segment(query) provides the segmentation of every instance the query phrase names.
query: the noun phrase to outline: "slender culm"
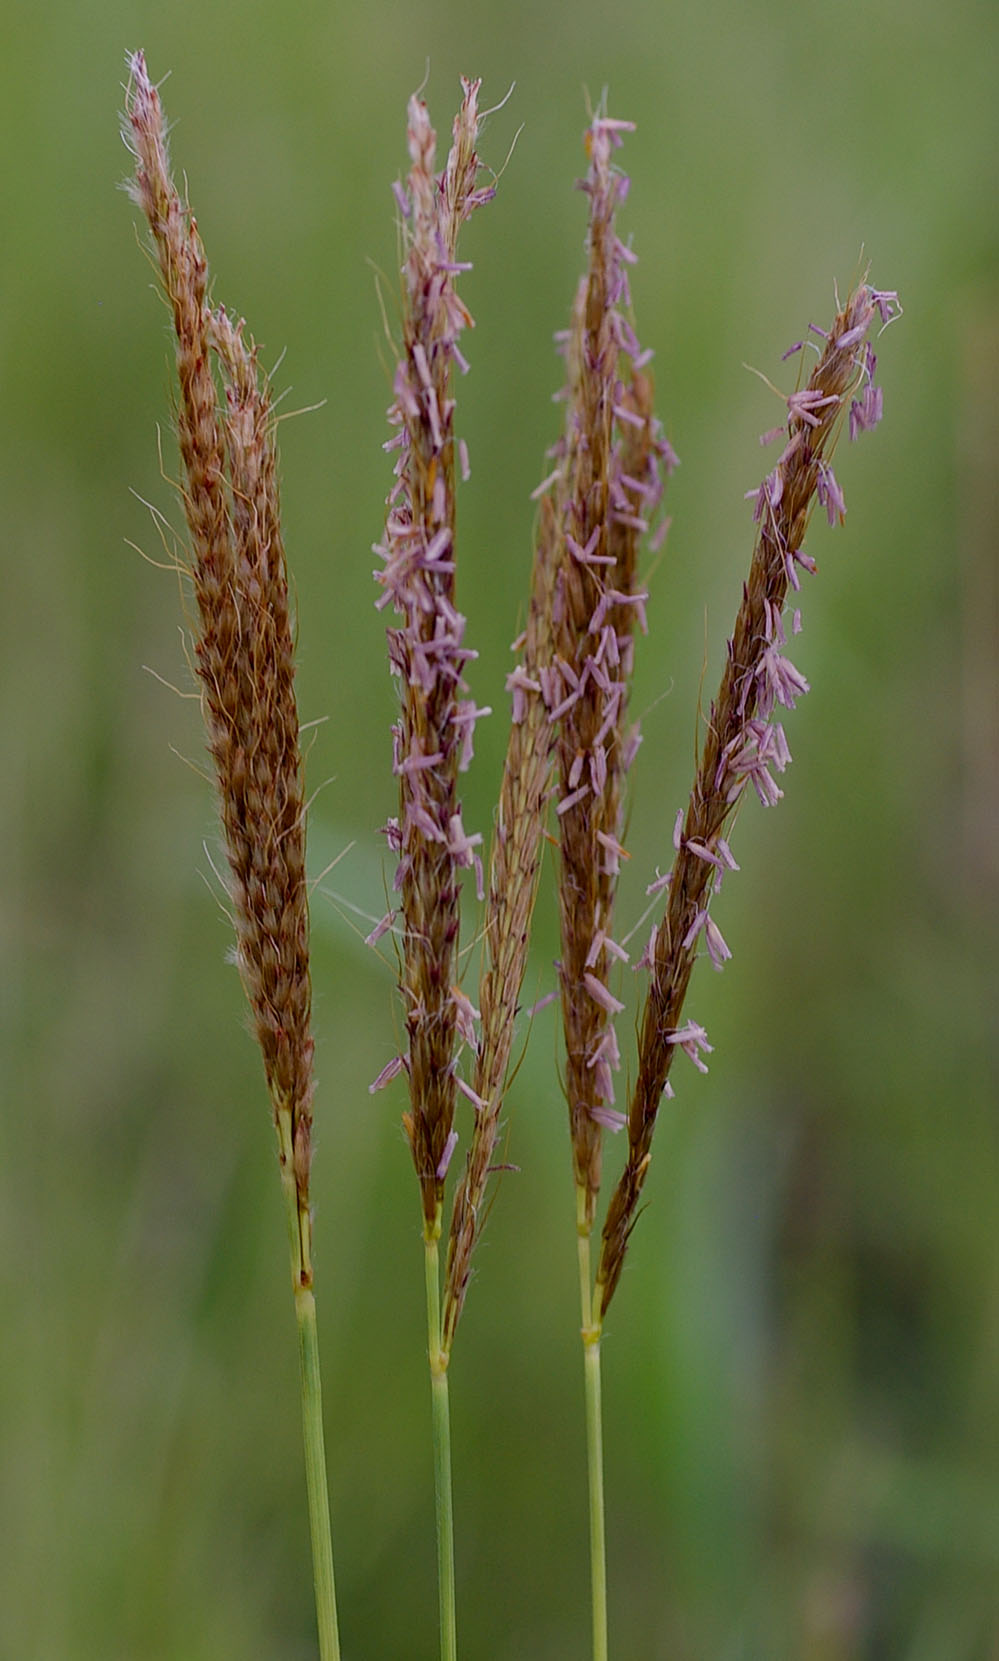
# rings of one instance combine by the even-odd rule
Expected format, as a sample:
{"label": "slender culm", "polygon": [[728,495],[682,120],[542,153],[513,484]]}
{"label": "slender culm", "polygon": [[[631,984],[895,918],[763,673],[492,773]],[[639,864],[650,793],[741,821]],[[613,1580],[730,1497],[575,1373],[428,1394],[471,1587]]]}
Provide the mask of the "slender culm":
{"label": "slender culm", "polygon": [[708,717],[701,754],[686,811],[676,815],[673,870],[652,887],[666,887],[666,908],[644,955],[651,976],[641,1026],[636,1077],[628,1118],[628,1156],[606,1216],[597,1281],[599,1314],[604,1315],[617,1285],[651,1155],[652,1136],[674,1056],[681,1048],[702,1071],[709,1046],[703,1028],[691,1020],[681,1025],[681,1012],[695,961],[702,947],[718,969],[731,954],[709,910],[726,871],[737,869],[723,832],[748,785],[767,806],[782,795],[773,774],[782,772],[790,759],[782,724],[773,718],[779,705],[791,709],[808,684],[782,651],[786,641],[783,613],[788,591],[800,588],[800,573],[816,569],[802,542],[816,500],[835,524],[846,508],[828,459],[849,404],[850,435],[876,424],[881,412],[880,392],[874,383],[875,357],[866,337],[876,317],[885,323],[898,313],[897,295],[860,284],[834,319],[817,361],[806,386],[787,396],[787,441],[778,461],[755,495],[756,543],[721,682]]}
{"label": "slender culm", "polygon": [[[191,544],[190,572],[199,616],[194,649],[211,756],[215,765],[237,940],[237,959],[262,1055],[277,1135],[299,1333],[304,1437],[320,1650],[324,1661],[339,1658],[314,1297],[309,1192],[313,1084],[308,895],[305,864],[305,806],[299,723],[294,688],[294,643],[280,516],[271,393],[241,326],[207,304],[207,263],[195,223],[173,184],[168,163],[162,107],[140,52],[131,57],[124,134],[136,161],[132,192],[149,223],[174,326],[180,394],[176,421],[185,479],[183,500]],[[211,365],[213,354],[218,366],[221,392]]]}

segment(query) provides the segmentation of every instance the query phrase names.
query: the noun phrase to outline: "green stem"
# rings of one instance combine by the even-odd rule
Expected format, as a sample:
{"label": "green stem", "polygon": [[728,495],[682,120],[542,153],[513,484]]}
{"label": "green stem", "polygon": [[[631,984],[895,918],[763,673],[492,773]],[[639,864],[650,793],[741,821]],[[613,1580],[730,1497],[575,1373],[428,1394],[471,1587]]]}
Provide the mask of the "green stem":
{"label": "green stem", "polygon": [[604,1507],[600,1345],[601,1327],[590,1282],[590,1235],[586,1217],[586,1193],[581,1189],[577,1195],[577,1239],[581,1303],[586,1413],[592,1613],[593,1661],[607,1661],[608,1651],[605,1523]]}
{"label": "green stem", "polygon": [[280,1114],[278,1128],[282,1183],[288,1227],[296,1315],[298,1328],[304,1447],[320,1661],[340,1661],[340,1655],[322,1410],[321,1383],[315,1298],[312,1290],[311,1225],[307,1205],[302,1204],[294,1174],[290,1115]]}
{"label": "green stem", "polygon": [[436,1231],[425,1237],[425,1257],[429,1355],[432,1391],[432,1411],[438,1566],[441,1661],[457,1661],[454,1556],[454,1536],[451,1465],[449,1400],[447,1370],[448,1357],[442,1346],[438,1244],[439,1222]]}
{"label": "green stem", "polygon": [[321,1661],[339,1661],[340,1654],[333,1566],[331,1529],[323,1431],[321,1388],[315,1299],[311,1290],[296,1290],[295,1301],[298,1321],[306,1472],[313,1557],[313,1569]]}

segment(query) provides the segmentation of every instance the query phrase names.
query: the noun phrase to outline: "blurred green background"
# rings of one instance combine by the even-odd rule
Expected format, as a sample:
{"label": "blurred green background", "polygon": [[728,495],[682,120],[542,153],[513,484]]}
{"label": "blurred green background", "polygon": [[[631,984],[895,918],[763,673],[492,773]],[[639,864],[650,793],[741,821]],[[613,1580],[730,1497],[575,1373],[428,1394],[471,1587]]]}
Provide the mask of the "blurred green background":
{"label": "blurred green background", "polygon": [[[559,420],[551,332],[564,324],[583,249],[584,86],[639,125],[626,147],[637,325],[656,355],[660,408],[680,458],[633,703],[645,715],[620,916],[635,922],[689,781],[698,686],[715,684],[753,535],[745,493],[769,466],[756,441],[780,407],[744,362],[786,381],[779,355],[852,279],[864,247],[876,285],[899,288],[907,315],[880,343],[884,426],[836,459],[850,509],[843,531],[814,522],[798,662],[815,689],[786,725],[795,759],[778,812],[746,806],[719,919],[735,956],[723,977],[698,971],[688,1006],[716,1045],[707,1079],[680,1067],[604,1349],[612,1649],[637,1661],[994,1661],[999,1654],[999,1157],[995,1101],[997,385],[999,374],[994,5],[961,0],[554,4],[155,4],[9,7],[1,73],[0,487],[5,537],[2,679],[2,1173],[0,1177],[0,1656],[32,1661],[294,1661],[315,1654],[293,1328],[281,1207],[261,1065],[248,1036],[217,879],[218,840],[196,702],[189,694],[176,581],[132,550],[162,557],[143,498],[177,522],[168,325],[121,181],[129,167],[116,130],[126,48],[143,45],[165,101],[221,299],[247,317],[294,409],[325,404],[281,427],[286,531],[299,605],[302,719],[319,720],[309,761],[312,871],[344,853],[315,896],[318,1288],[344,1656],[352,1661],[435,1655],[436,1594],[419,1206],[394,1089],[372,1099],[366,1085],[399,1044],[391,970],[359,943],[390,879],[375,830],[394,808],[388,733],[394,706],[370,575],[387,485],[385,347],[372,267],[394,288],[393,179],[404,165],[405,99],[426,72],[432,117],[447,132],[462,72],[483,74],[486,105],[518,86],[481,145],[496,167],[524,124],[496,201],[468,229],[471,373],[458,392],[474,471],[460,498],[462,583],[476,699],[493,705],[465,791],[467,826],[488,829],[505,738],[504,675],[524,604],[534,488]],[[508,1157],[452,1363],[460,1631],[467,1661],[558,1661],[589,1653],[582,1395],[568,1147],[551,1009],[538,1018],[510,1099]],[[557,950],[547,870],[528,986],[547,991]]]}

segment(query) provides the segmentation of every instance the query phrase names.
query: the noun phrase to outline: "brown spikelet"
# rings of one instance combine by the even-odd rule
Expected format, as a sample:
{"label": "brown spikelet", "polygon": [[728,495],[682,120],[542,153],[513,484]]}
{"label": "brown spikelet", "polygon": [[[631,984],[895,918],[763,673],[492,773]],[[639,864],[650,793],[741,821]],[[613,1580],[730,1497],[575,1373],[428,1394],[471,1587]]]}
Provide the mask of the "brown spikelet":
{"label": "brown spikelet", "polygon": [[186,483],[184,506],[192,544],[192,574],[203,631],[197,649],[210,715],[220,730],[230,726],[237,699],[235,662],[239,628],[233,585],[234,564],[225,473],[225,443],[211,366],[207,306],[207,263],[195,221],[184,206],[170,176],[162,108],[157,90],[149,80],[141,51],[131,58],[124,137],[135,158],[135,175],[129,189],[148,220],[174,325],[180,397],[177,409],[178,438]]}
{"label": "brown spikelet", "polygon": [[[600,848],[595,836],[604,814],[586,769],[606,719],[604,689],[587,665],[598,645],[589,627],[600,601],[602,567],[568,557],[564,563],[564,602],[557,639],[558,659],[569,693],[578,695],[559,723],[560,829],[559,903],[561,922],[560,984],[566,1052],[565,1082],[577,1190],[585,1194],[586,1226],[591,1226],[600,1185],[603,1133],[594,1112],[603,1102],[592,1061],[608,1028],[608,1011],[592,995],[585,982],[592,943],[604,924]],[[619,351],[610,331],[606,299],[607,221],[598,214],[590,230],[590,275],[581,288],[574,313],[569,352],[569,425],[563,513],[564,530],[595,560],[609,559],[606,530],[613,388]]]}
{"label": "brown spikelet", "polygon": [[[148,219],[174,324],[179,385],[177,426],[185,479],[183,498],[191,542],[191,574],[199,616],[195,648],[209,742],[217,777],[237,934],[238,960],[265,1066],[283,1164],[293,1171],[298,1193],[300,1228],[299,1279],[309,1279],[308,1192],[313,1046],[310,1030],[309,928],[305,860],[305,811],[294,682],[294,646],[279,514],[273,422],[268,384],[258,372],[255,354],[223,311],[208,311],[207,263],[194,220],[182,202],[170,176],[162,108],[140,52],[131,59],[124,132],[137,162],[132,192]],[[210,361],[215,352],[225,396],[220,396]]]}
{"label": "brown spikelet", "polygon": [[221,364],[227,404],[225,421],[231,490],[236,593],[242,622],[241,651],[248,701],[241,718],[243,747],[233,758],[233,778],[222,782],[223,817],[235,875],[240,934],[240,961],[273,1099],[292,1108],[296,1173],[307,1189],[313,1047],[310,1031],[309,922],[305,856],[305,811],[297,709],[294,691],[294,645],[284,550],[281,538],[270,391],[257,369],[256,356],[222,310],[211,314],[212,339]]}

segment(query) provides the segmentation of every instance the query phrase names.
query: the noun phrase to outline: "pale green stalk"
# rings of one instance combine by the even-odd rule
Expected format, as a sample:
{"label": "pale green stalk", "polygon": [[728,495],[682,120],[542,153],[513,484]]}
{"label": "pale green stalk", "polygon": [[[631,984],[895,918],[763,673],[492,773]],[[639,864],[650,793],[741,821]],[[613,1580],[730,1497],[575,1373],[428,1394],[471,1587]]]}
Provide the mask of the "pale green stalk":
{"label": "pale green stalk", "polygon": [[603,1470],[600,1340],[602,1331],[591,1286],[590,1253],[590,1233],[587,1221],[587,1191],[581,1187],[577,1189],[577,1243],[580,1286],[586,1417],[591,1577],[593,1661],[608,1661],[606,1558]]}
{"label": "pale green stalk", "polygon": [[330,1515],[323,1426],[321,1384],[315,1299],[312,1287],[311,1224],[307,1207],[302,1206],[294,1171],[291,1114],[280,1111],[278,1118],[279,1156],[288,1230],[296,1316],[298,1328],[304,1447],[320,1661],[341,1661],[334,1578]]}
{"label": "pale green stalk", "polygon": [[448,1357],[442,1346],[439,1253],[440,1218],[438,1213],[437,1227],[425,1235],[425,1251],[428,1342],[432,1392],[432,1410],[441,1654],[441,1661],[457,1661],[456,1618],[449,1398],[447,1372]]}

